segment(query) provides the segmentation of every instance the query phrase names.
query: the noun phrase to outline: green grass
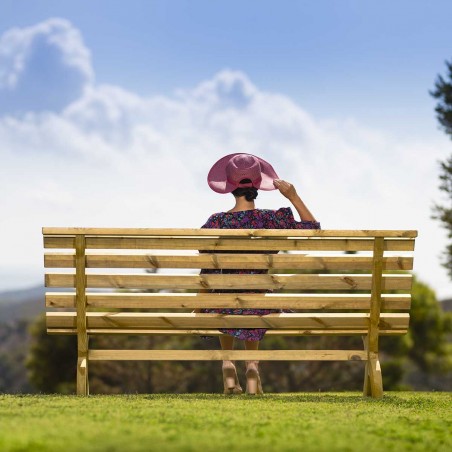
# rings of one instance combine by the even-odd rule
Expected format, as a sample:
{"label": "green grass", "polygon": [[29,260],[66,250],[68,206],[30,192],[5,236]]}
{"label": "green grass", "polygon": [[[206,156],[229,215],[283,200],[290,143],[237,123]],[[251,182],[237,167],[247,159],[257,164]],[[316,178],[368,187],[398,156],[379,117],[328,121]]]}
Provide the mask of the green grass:
{"label": "green grass", "polygon": [[359,393],[329,393],[267,394],[262,397],[238,396],[224,396],[215,394],[159,395],[97,395],[86,398],[74,396],[48,395],[0,395],[0,451],[162,451],[166,450],[203,451],[265,451],[269,450],[304,451],[422,451],[451,451],[452,393],[393,392],[387,393],[382,400],[365,399]]}

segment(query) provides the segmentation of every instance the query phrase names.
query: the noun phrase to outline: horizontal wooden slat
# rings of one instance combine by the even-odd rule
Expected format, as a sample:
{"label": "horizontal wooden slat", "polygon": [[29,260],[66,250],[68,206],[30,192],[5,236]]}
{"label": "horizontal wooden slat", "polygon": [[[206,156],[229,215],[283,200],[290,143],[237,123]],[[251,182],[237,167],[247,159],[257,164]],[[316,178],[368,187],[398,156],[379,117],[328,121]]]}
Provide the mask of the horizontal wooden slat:
{"label": "horizontal wooden slat", "polygon": [[[373,251],[373,240],[356,238],[345,239],[327,238],[320,239],[316,238],[264,238],[249,239],[245,238],[211,237],[189,238],[185,237],[173,238],[114,237],[91,237],[87,236],[86,241],[86,249],[127,249],[186,250],[223,251],[239,250],[276,251],[289,250],[307,251],[311,250],[320,251]],[[384,241],[384,251],[414,251],[414,239],[389,239]],[[44,238],[44,248],[74,248],[74,237],[60,237],[48,236]]]}
{"label": "horizontal wooden slat", "polygon": [[367,352],[360,350],[245,350],[141,350],[88,350],[88,360],[163,360],[167,361],[171,360],[187,360],[192,361],[203,360],[244,360],[277,361],[322,360],[320,361],[337,361],[352,360],[363,361],[367,360]]}
{"label": "horizontal wooden slat", "polygon": [[[271,274],[242,275],[236,274],[173,275],[145,274],[132,275],[128,274],[121,275],[115,274],[88,274],[86,278],[88,288],[131,288],[154,289],[228,289],[237,290],[241,289],[250,290],[268,289],[283,290],[371,290],[371,275],[361,274],[293,274],[289,275]],[[382,290],[410,290],[412,277],[410,274],[388,274],[383,276]],[[75,274],[47,273],[45,277],[46,287],[75,287]]]}
{"label": "horizontal wooden slat", "polygon": [[[317,309],[321,310],[346,309],[370,309],[370,294],[263,294],[229,293],[225,294],[191,293],[176,294],[168,293],[87,293],[87,306],[94,308],[174,308],[185,309],[208,308],[255,308],[259,307],[282,309]],[[382,309],[409,309],[411,302],[411,294],[384,294],[382,298]],[[46,306],[64,308],[75,307],[75,294],[56,292],[47,292],[46,297]]]}
{"label": "horizontal wooden slat", "polygon": [[[369,314],[363,313],[309,313],[271,314],[263,316],[186,313],[161,313],[87,312],[87,328],[159,328],[163,329],[174,328],[188,329],[193,328],[255,328],[320,329],[364,329],[368,327],[369,321]],[[76,312],[48,312],[46,316],[48,328],[76,328]],[[382,313],[380,319],[380,328],[385,329],[404,329],[408,328],[409,315],[404,313]]]}
{"label": "horizontal wooden slat", "polygon": [[75,237],[51,236],[44,236],[43,243],[44,241],[44,248],[52,248],[50,249],[60,248],[64,249],[71,248],[75,248]]}
{"label": "horizontal wooden slat", "polygon": [[[215,231],[215,234],[220,235],[247,236],[251,234],[259,236],[297,235],[301,236],[338,237],[398,237],[413,238],[417,237],[417,230],[313,230],[259,229],[249,230],[223,229],[219,231]],[[212,235],[212,230],[208,229],[178,228],[76,228],[54,227],[43,227],[42,230],[43,235],[73,235],[77,234],[94,235],[114,235],[169,236],[175,236]]]}
{"label": "horizontal wooden slat", "polygon": [[[188,335],[217,336],[224,335],[217,329],[213,330],[209,329],[173,329],[169,330],[159,329],[126,329],[114,328],[116,329],[106,328],[99,329],[93,328],[88,328],[87,333],[91,335],[105,334],[112,335],[132,335],[179,336]],[[368,334],[368,329],[347,330],[331,329],[327,330],[317,329],[319,330],[285,329],[274,330],[268,329],[266,335],[274,336],[359,336]],[[78,333],[75,328],[48,328],[46,333],[51,334],[74,335]],[[402,335],[407,333],[407,329],[380,330],[378,334],[388,336]]]}
{"label": "horizontal wooden slat", "polygon": [[[110,254],[94,254],[86,256],[86,268],[150,268],[157,269],[161,268],[230,269],[296,269],[329,270],[351,271],[372,269],[372,257],[364,256],[314,256],[295,254],[209,254],[189,255],[187,256],[173,255],[139,254],[118,255]],[[55,252],[44,254],[44,264],[46,268],[75,268],[75,253],[62,253]],[[413,266],[413,257],[385,257],[383,261],[383,270],[411,270]]]}

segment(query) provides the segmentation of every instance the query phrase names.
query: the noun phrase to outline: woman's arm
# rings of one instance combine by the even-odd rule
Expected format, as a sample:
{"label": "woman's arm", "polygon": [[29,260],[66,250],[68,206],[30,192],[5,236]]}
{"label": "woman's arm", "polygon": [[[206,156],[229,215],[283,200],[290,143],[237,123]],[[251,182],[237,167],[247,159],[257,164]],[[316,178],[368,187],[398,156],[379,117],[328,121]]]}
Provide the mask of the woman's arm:
{"label": "woman's arm", "polygon": [[288,182],[283,180],[275,179],[274,182],[275,187],[280,191],[282,195],[289,199],[299,214],[302,221],[316,221],[312,214],[301,199],[297,193],[295,188],[292,184]]}

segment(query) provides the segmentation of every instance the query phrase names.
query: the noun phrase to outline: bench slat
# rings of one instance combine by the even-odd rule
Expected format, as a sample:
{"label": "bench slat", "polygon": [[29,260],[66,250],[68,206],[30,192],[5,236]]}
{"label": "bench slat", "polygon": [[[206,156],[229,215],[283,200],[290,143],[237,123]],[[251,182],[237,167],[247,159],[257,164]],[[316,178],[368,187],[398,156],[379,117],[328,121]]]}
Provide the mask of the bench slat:
{"label": "bench slat", "polygon": [[[370,294],[269,294],[223,293],[219,294],[193,293],[173,294],[167,293],[87,293],[87,306],[95,308],[177,308],[181,309],[210,308],[255,308],[259,307],[284,309],[319,309],[323,310],[344,309],[370,309]],[[48,291],[46,295],[46,306],[64,308],[75,307],[75,294]],[[382,309],[409,309],[411,304],[411,294],[387,294],[382,296]]]}
{"label": "bench slat", "polygon": [[[224,335],[217,329],[213,330],[207,329],[174,329],[170,330],[158,329],[125,329],[117,328],[113,329],[105,328],[100,329],[90,328],[86,332],[91,335],[101,334],[118,335],[116,334],[133,335],[154,335],[158,336],[173,335],[192,335],[215,336]],[[344,330],[334,329],[324,330],[320,329],[316,330],[308,329],[309,330],[297,329],[284,329],[274,330],[268,329],[265,335],[276,336],[361,336],[368,333],[368,329]],[[78,333],[75,328],[47,328],[47,334],[56,334],[73,335]],[[407,333],[407,329],[380,330],[379,331],[380,335],[393,336]]]}
{"label": "bench slat", "polygon": [[[200,250],[209,251],[222,250],[229,251],[233,250],[288,251],[292,250],[305,251],[311,250],[320,251],[373,251],[373,240],[356,238],[344,239],[325,238],[320,240],[315,238],[258,238],[254,240],[224,237],[188,238],[184,237],[174,238],[151,238],[129,237],[93,237],[87,236],[86,241],[86,249],[149,249]],[[389,239],[384,241],[384,251],[414,251],[414,239]],[[74,248],[75,239],[71,237],[44,236],[44,247],[57,249]]]}
{"label": "bench slat", "polygon": [[[217,268],[230,269],[300,269],[349,271],[354,270],[372,270],[372,257],[360,256],[312,256],[296,254],[210,254],[188,255],[127,254],[91,254],[86,256],[86,268],[176,268],[213,269]],[[46,268],[75,268],[75,253],[46,253],[44,257],[44,264]],[[413,266],[413,257],[385,257],[383,261],[383,270],[411,270]]]}
{"label": "bench slat", "polygon": [[88,359],[93,361],[98,360],[193,360],[262,360],[274,361],[313,360],[331,361],[356,360],[360,361],[367,360],[367,352],[360,350],[245,350],[140,350],[103,350],[95,349],[88,352]]}
{"label": "bench slat", "polygon": [[[363,313],[313,313],[270,314],[264,316],[185,313],[163,313],[87,312],[87,328],[160,328],[164,329],[173,328],[265,328],[330,329],[366,329],[369,324],[369,314]],[[74,328],[76,324],[76,312],[48,312],[46,316],[48,328]],[[380,318],[380,325],[382,329],[408,329],[409,315],[405,313],[383,313]]]}
{"label": "bench slat", "polygon": [[[304,236],[335,237],[408,237],[414,238],[418,236],[416,230],[303,230],[281,229],[276,230],[270,229],[236,230],[238,229],[223,229],[215,231],[215,235],[247,236],[251,235],[256,236],[273,236],[296,235]],[[212,235],[212,230],[206,229],[180,228],[87,228],[65,227],[43,227],[42,230],[43,235],[74,235],[78,234],[95,235],[112,235],[173,236],[189,236]]]}
{"label": "bench slat", "polygon": [[[249,290],[270,289],[279,290],[283,289],[306,290],[370,290],[372,275],[360,274],[294,274],[290,275],[278,274],[258,274],[254,275],[220,274],[188,275],[134,274],[87,274],[87,284],[88,288],[125,288],[158,289],[216,289]],[[412,276],[404,274],[387,274],[383,276],[382,290],[411,290]],[[66,288],[75,287],[75,275],[64,273],[46,273],[45,278],[46,287],[59,287]]]}

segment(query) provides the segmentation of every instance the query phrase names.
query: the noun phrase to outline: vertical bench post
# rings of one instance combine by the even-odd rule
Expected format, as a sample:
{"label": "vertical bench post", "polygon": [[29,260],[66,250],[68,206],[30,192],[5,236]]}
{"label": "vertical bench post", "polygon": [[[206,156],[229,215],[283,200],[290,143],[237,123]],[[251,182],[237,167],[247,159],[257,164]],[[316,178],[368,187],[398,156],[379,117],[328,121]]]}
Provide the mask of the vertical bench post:
{"label": "vertical bench post", "polygon": [[375,398],[380,398],[383,394],[382,376],[378,352],[379,350],[379,327],[381,304],[382,281],[384,242],[384,237],[375,237],[374,241],[371,296],[370,317],[368,335],[364,338],[364,346],[367,352],[367,359],[365,373],[363,393],[364,397],[370,395]]}
{"label": "vertical bench post", "polygon": [[85,247],[86,243],[84,235],[78,234],[75,237],[76,261],[76,268],[75,283],[76,293],[77,331],[77,395],[89,395],[88,374],[88,338],[86,328],[86,272]]}

